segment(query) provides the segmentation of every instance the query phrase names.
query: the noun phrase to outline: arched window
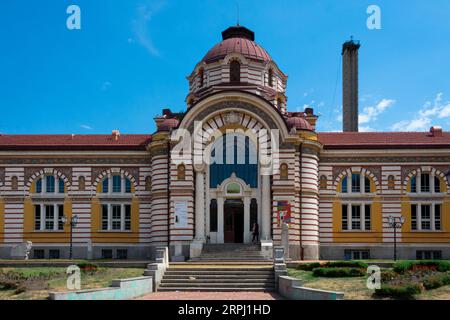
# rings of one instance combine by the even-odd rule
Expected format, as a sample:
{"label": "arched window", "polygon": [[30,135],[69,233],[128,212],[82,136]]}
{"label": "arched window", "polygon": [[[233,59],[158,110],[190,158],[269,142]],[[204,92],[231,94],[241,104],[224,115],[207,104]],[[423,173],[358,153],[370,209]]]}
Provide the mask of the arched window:
{"label": "arched window", "polygon": [[85,191],[85,178],[84,176],[80,176],[78,180],[78,185],[79,191]]}
{"label": "arched window", "polygon": [[395,177],[392,175],[391,174],[388,178],[388,190],[394,190],[395,188]]}
{"label": "arched window", "polygon": [[131,193],[131,182],[129,178],[123,177],[119,174],[114,174],[109,177],[105,177],[102,182],[102,185],[101,192],[110,194],[111,193]]}
{"label": "arched window", "polygon": [[181,180],[181,181],[185,180],[185,170],[186,172],[185,166],[184,164],[180,164],[179,166],[178,164],[177,171],[177,180]]}
{"label": "arched window", "polygon": [[18,180],[17,176],[13,176],[11,179],[11,187],[12,191],[17,191],[18,189]]}
{"label": "arched window", "polygon": [[280,179],[283,180],[288,180],[288,165],[285,163],[284,163],[280,165]]}
{"label": "arched window", "polygon": [[371,180],[368,176],[360,174],[361,173],[352,173],[352,174],[348,176],[344,176],[344,177],[341,181],[341,193],[372,193],[371,186]]}
{"label": "arched window", "polygon": [[273,87],[273,81],[274,83],[273,79],[274,81],[273,70],[271,69],[269,69],[268,74],[268,85],[269,87]]}
{"label": "arched window", "polygon": [[36,186],[35,193],[64,193],[65,191],[65,184],[63,179],[62,178],[58,178],[52,175],[47,175],[43,177],[36,180]]}
{"label": "arched window", "polygon": [[232,60],[230,64],[230,82],[235,83],[240,83],[240,69],[241,67],[239,61],[235,60]]}
{"label": "arched window", "polygon": [[145,191],[151,191],[152,187],[152,180],[151,176],[147,176],[145,180]]}
{"label": "arched window", "polygon": [[202,88],[204,84],[204,70],[202,67],[199,71],[198,75],[199,81],[199,88]]}
{"label": "arched window", "polygon": [[327,189],[327,177],[323,175],[320,178],[320,189],[323,190]]}

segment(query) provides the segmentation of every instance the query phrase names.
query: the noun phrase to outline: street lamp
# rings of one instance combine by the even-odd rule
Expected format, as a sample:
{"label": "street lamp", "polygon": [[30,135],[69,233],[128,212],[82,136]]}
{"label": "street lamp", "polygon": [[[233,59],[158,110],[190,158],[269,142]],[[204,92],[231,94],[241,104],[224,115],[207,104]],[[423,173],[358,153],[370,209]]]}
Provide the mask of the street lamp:
{"label": "street lamp", "polygon": [[75,227],[76,226],[78,221],[78,217],[77,215],[73,215],[70,219],[66,216],[64,215],[61,219],[61,220],[63,223],[64,224],[70,225],[70,244],[69,259],[72,259],[73,255],[73,227]]}
{"label": "street lamp", "polygon": [[398,260],[397,259],[397,228],[401,228],[405,222],[405,218],[402,216],[399,217],[389,216],[388,219],[389,226],[393,228],[394,230],[394,261]]}

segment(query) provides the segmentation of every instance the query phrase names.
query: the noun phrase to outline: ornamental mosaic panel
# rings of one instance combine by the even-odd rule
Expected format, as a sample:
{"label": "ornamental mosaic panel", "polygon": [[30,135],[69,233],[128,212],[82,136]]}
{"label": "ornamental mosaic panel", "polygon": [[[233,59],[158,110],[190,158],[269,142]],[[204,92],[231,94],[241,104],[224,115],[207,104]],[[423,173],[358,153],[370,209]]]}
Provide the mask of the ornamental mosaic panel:
{"label": "ornamental mosaic panel", "polygon": [[194,126],[194,121],[203,121],[208,118],[210,114],[220,110],[230,109],[241,109],[244,111],[250,112],[258,116],[266,122],[270,129],[278,129],[277,125],[272,118],[265,112],[253,105],[245,102],[239,101],[224,101],[226,102],[221,102],[213,105],[200,112],[192,122],[187,129],[191,132],[193,132]]}

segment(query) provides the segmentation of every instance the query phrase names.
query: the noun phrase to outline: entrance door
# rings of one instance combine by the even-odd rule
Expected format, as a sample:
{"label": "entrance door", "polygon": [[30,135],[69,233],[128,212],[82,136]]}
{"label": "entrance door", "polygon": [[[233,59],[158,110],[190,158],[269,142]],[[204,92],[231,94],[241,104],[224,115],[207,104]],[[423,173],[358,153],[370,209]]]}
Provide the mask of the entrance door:
{"label": "entrance door", "polygon": [[224,243],[243,243],[244,237],[244,208],[242,200],[226,200],[224,207]]}

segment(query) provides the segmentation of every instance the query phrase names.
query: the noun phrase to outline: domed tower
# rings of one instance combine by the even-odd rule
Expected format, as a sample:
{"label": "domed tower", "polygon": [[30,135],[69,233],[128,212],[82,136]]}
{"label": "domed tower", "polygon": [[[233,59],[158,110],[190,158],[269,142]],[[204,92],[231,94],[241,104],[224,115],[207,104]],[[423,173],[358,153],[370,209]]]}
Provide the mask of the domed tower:
{"label": "domed tower", "polygon": [[262,97],[269,102],[282,113],[286,113],[286,89],[287,77],[279,68],[265,49],[255,42],[254,32],[242,26],[237,25],[229,28],[222,32],[222,41],[209,50],[202,60],[197,64],[191,75],[187,77],[189,81],[189,93],[187,97],[188,109],[202,99],[219,91],[235,90],[251,93]]}

